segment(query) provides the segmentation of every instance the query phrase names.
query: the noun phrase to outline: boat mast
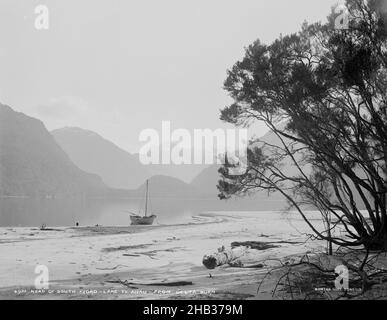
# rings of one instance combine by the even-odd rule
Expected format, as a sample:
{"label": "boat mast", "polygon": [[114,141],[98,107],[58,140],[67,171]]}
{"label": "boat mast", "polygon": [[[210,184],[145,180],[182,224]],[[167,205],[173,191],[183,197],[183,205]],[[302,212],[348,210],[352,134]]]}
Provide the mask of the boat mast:
{"label": "boat mast", "polygon": [[147,216],[147,212],[148,200],[148,182],[150,181],[146,180],[146,195],[145,210],[145,216]]}

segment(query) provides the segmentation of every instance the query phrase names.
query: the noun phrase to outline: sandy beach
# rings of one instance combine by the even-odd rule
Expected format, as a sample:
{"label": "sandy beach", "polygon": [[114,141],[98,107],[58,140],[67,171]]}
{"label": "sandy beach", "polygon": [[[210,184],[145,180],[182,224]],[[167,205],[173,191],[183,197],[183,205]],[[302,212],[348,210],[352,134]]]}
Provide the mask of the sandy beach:
{"label": "sandy beach", "polygon": [[[0,254],[2,261],[0,268],[0,298],[16,299],[176,299],[202,298],[219,299],[269,299],[271,295],[270,287],[257,293],[258,284],[270,267],[276,264],[278,259],[289,259],[293,256],[299,256],[311,250],[324,250],[323,243],[314,241],[305,243],[307,229],[303,221],[295,216],[278,212],[250,213],[209,213],[194,217],[186,223],[175,225],[112,227],[99,226],[91,227],[65,228],[49,227],[44,231],[37,228],[0,228]],[[202,264],[203,255],[217,251],[220,246],[230,247],[231,242],[240,242],[249,241],[270,242],[271,247],[265,250],[248,249],[241,259],[241,265],[256,265],[263,261],[263,266],[249,268],[233,267],[228,264],[209,271]],[[36,276],[34,268],[38,265],[48,266],[49,274],[49,290],[36,290],[34,284]]]}

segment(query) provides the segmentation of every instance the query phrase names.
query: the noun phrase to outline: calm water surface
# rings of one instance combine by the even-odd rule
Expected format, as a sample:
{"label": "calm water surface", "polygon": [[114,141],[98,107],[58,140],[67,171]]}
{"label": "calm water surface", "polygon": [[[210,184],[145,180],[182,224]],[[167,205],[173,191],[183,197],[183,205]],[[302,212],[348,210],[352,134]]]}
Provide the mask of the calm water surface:
{"label": "calm water surface", "polygon": [[[107,226],[124,226],[130,224],[128,211],[137,213],[144,208],[144,199],[40,199],[18,198],[2,198],[0,201],[0,227],[15,226],[40,226],[44,223],[48,226],[74,226],[77,221],[82,226],[88,226],[97,224]],[[213,211],[261,211],[270,210],[273,206],[274,201],[244,201],[243,205],[240,202],[231,200],[227,202],[218,200],[202,199],[195,199],[157,198],[151,200],[150,207],[151,212],[158,216],[155,224],[168,224],[185,223],[194,215],[198,215],[204,212]],[[276,207],[285,208],[284,204],[276,203]]]}

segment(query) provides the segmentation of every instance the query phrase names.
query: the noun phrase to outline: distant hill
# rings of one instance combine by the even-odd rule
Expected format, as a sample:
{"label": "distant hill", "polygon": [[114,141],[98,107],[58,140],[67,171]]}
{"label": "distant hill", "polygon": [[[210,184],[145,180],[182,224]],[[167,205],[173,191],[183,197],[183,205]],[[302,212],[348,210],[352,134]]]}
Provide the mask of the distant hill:
{"label": "distant hill", "polygon": [[[194,198],[201,197],[202,193],[194,187],[178,179],[172,177],[160,175],[158,176],[154,176],[149,179],[149,192],[153,198],[157,197],[164,198]],[[141,197],[145,195],[146,185],[145,183],[135,190],[131,191],[131,195],[137,196]]]}
{"label": "distant hill", "polygon": [[106,187],[98,176],[84,172],[72,163],[68,156],[56,143],[41,121],[13,110],[8,106],[0,104],[0,196],[42,196],[73,195],[90,194],[106,190]]}
{"label": "distant hill", "polygon": [[145,166],[140,163],[137,155],[133,155],[115,145],[115,144],[105,139],[95,132],[73,127],[66,127],[66,128],[55,130],[51,132],[56,141],[68,155],[75,164],[84,171],[96,174],[102,178],[106,185],[112,188],[123,189],[134,189],[138,187],[151,175]]}
{"label": "distant hill", "polygon": [[203,164],[177,165],[173,164],[165,165],[161,164],[157,165],[155,164],[151,164],[146,166],[146,168],[151,174],[153,176],[161,175],[173,177],[177,179],[181,180],[187,183],[189,183],[199,174],[205,169],[210,166]]}

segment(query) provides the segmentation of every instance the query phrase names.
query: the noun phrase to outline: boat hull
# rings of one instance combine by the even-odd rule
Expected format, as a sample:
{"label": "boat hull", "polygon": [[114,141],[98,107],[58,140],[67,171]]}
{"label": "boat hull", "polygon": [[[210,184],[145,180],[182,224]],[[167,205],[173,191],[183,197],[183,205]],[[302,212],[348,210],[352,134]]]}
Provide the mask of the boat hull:
{"label": "boat hull", "polygon": [[156,215],[152,215],[150,216],[130,216],[131,224],[132,225],[152,225],[156,217]]}

